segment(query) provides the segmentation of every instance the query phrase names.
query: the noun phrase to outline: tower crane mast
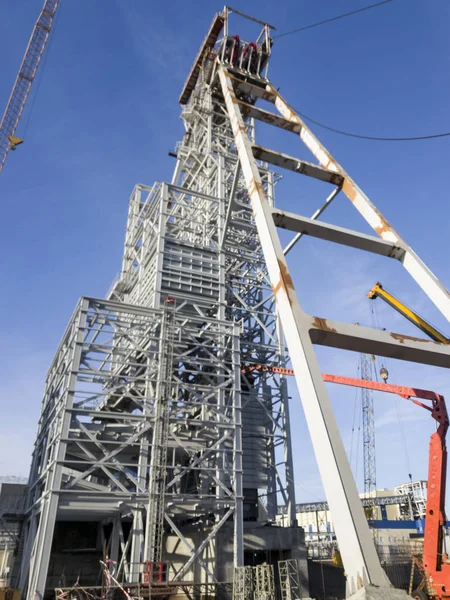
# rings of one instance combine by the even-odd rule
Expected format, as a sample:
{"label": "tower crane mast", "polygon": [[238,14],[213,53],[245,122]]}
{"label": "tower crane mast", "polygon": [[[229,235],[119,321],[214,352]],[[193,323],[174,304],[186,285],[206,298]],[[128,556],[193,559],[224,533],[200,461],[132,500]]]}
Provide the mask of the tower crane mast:
{"label": "tower crane mast", "polygon": [[[364,479],[364,492],[366,497],[374,499],[376,493],[376,475],[375,440],[374,405],[373,390],[369,388],[361,388],[362,402],[363,434]],[[362,353],[360,357],[361,375],[361,379],[368,381],[372,381],[372,356],[367,354]]]}
{"label": "tower crane mast", "polygon": [[45,0],[43,7],[34,27],[17,76],[0,125],[0,173],[2,170],[8,153],[10,149],[14,150],[23,140],[14,136],[24,108],[44,50],[51,30],[55,14],[60,0]]}

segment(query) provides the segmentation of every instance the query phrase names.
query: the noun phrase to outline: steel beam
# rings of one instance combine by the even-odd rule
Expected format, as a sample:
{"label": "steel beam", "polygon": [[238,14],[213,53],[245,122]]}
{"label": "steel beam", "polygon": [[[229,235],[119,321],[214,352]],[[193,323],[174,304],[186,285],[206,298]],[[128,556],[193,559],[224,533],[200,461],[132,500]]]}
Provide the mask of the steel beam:
{"label": "steel beam", "polygon": [[397,333],[389,332],[335,321],[312,316],[304,315],[302,327],[307,329],[311,340],[314,344],[382,356],[429,365],[450,368],[450,346],[432,340],[413,337]]}
{"label": "steel beam", "polygon": [[361,189],[350,177],[343,168],[328,151],[289,104],[285,101],[276,89],[271,84],[267,84],[266,89],[267,94],[274,102],[281,115],[286,119],[301,126],[300,137],[302,141],[317,159],[321,166],[340,175],[343,180],[342,190],[359,213],[381,238],[405,250],[405,254],[402,260],[403,265],[406,269],[445,317],[450,321],[450,294],[440,281],[417,255],[375,206]]}
{"label": "steel beam", "polygon": [[252,104],[239,100],[244,118],[247,117],[254,118],[260,121],[294,133],[300,133],[301,129],[301,126],[281,116],[265,110]]}
{"label": "steel beam", "polygon": [[282,211],[274,208],[272,212],[275,225],[280,228],[287,229],[328,241],[367,251],[384,256],[395,258],[401,261],[405,254],[405,250],[392,243],[376,237],[356,232],[352,230],[311,219],[291,213]]}
{"label": "steel beam", "polygon": [[279,167],[312,177],[312,178],[337,185],[341,185],[343,180],[341,176],[330,170],[321,167],[300,159],[253,144],[252,149],[253,154],[256,159],[264,161]]}

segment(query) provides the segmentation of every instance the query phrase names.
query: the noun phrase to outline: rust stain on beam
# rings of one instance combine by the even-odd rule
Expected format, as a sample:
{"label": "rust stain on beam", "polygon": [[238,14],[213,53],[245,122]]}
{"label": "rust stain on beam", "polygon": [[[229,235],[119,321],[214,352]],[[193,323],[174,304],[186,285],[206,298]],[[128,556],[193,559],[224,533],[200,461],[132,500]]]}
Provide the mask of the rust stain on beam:
{"label": "rust stain on beam", "polygon": [[225,17],[223,13],[218,13],[215,17],[197,55],[179,98],[179,103],[183,105],[187,104],[197,82],[200,72],[201,65],[208,51],[213,48],[221,31],[222,31],[225,21]]}
{"label": "rust stain on beam", "polygon": [[320,330],[330,332],[335,334],[337,330],[328,325],[328,323],[326,319],[318,317],[313,317],[312,324],[313,328]]}
{"label": "rust stain on beam", "polygon": [[396,340],[400,343],[402,344],[406,341],[408,341],[426,343],[442,345],[444,345],[440,342],[439,342],[432,340],[402,334],[394,333],[390,333],[391,337]]}
{"label": "rust stain on beam", "polygon": [[276,298],[281,290],[284,290],[285,294],[291,306],[292,305],[291,296],[292,291],[295,293],[294,285],[286,264],[282,260],[278,259],[278,264],[280,272],[280,278],[278,283],[273,286],[273,291]]}

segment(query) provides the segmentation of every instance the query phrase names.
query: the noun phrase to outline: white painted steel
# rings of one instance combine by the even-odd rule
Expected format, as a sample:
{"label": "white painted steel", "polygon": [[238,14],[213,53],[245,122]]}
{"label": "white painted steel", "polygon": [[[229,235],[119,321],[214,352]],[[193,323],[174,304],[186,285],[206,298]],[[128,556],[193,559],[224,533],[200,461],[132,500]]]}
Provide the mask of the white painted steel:
{"label": "white painted steel", "polygon": [[271,84],[267,84],[266,90],[274,99],[274,104],[284,118],[302,127],[299,135],[302,141],[316,158],[322,167],[339,173],[344,179],[342,190],[350,200],[369,225],[376,231],[381,238],[402,248],[405,252],[403,260],[403,265],[444,316],[450,321],[450,294],[437,277],[425,264],[385,218],[356,183],[352,180],[343,168],[326,149],[308,127]]}
{"label": "white painted steel", "polygon": [[379,562],[340,435],[335,420],[308,331],[306,317],[299,304],[288,269],[272,216],[272,211],[267,201],[257,165],[253,154],[252,145],[246,133],[246,126],[243,120],[230,76],[224,68],[219,67],[219,76],[241,164],[251,201],[253,211],[288,345],[294,370],[322,480],[333,517],[347,574],[349,590],[354,591],[366,583],[388,587],[389,582]]}

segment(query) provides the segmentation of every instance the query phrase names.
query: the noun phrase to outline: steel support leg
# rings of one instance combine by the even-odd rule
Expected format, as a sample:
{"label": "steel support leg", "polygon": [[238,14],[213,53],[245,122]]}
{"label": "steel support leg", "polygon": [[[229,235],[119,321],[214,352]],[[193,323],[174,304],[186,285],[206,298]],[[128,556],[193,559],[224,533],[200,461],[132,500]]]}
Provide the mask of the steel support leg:
{"label": "steel support leg", "polygon": [[252,145],[246,134],[246,127],[242,117],[230,77],[224,69],[220,67],[219,75],[235,139],[241,165],[249,192],[254,216],[271,280],[296,377],[322,480],[335,522],[335,528],[341,547],[350,588],[354,592],[366,582],[381,586],[390,586],[389,582],[379,562],[342,441],[321,374],[320,369],[309,334],[306,316],[299,304],[272,216],[272,210],[267,201],[257,165],[252,153]]}

